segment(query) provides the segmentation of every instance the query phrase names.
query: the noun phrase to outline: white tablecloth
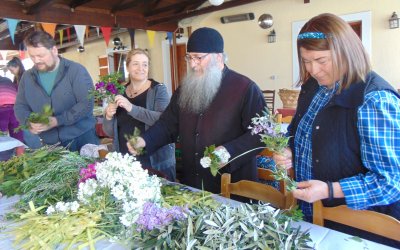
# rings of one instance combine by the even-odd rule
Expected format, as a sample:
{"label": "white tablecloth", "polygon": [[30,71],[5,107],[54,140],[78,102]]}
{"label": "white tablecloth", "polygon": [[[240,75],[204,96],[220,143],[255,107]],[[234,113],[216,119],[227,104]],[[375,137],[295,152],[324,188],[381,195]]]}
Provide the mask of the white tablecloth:
{"label": "white tablecloth", "polygon": [[[384,250],[395,249],[390,247],[366,240],[360,242],[350,239],[352,236],[337,231],[322,227],[306,222],[296,222],[292,225],[296,227],[300,226],[302,230],[309,230],[311,238],[313,242],[313,248],[320,250],[342,250],[346,249],[353,250],[363,250],[367,249],[372,250]],[[3,220],[3,215],[13,210],[13,205],[20,199],[16,196],[12,197],[4,197],[0,199],[0,228],[4,228],[8,223]],[[107,240],[101,240],[95,244],[96,249],[115,250],[124,250],[129,248],[119,244],[110,242]],[[0,249],[4,249],[11,250],[16,248],[12,244],[12,238],[0,231]],[[226,198],[221,197],[217,198],[218,201],[226,202]],[[231,200],[230,199],[229,204],[239,204],[241,203]]]}
{"label": "white tablecloth", "polygon": [[0,136],[0,152],[5,151],[18,147],[22,146],[26,147],[26,145],[20,141],[14,138],[7,136]]}

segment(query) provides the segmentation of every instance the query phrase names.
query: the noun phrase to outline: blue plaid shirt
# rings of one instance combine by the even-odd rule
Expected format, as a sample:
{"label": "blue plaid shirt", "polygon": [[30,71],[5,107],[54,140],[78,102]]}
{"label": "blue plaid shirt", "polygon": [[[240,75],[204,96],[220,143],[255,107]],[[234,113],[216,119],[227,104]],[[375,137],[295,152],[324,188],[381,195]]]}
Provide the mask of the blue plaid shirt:
{"label": "blue plaid shirt", "polygon": [[[301,120],[299,124],[295,135],[294,142],[295,157],[294,161],[294,165],[296,169],[295,173],[296,181],[304,181],[313,179],[312,172],[312,130],[313,126],[312,125],[316,116],[321,109],[329,102],[333,95],[338,89],[338,84],[335,84],[335,88],[329,89],[325,86],[320,86],[309,107],[307,111]],[[298,203],[303,212],[305,220],[310,221],[312,217],[312,204],[307,202],[301,201],[299,199]]]}
{"label": "blue plaid shirt", "polygon": [[391,204],[399,199],[400,195],[400,100],[392,93],[388,91],[375,91],[366,95],[363,105],[358,109],[358,129],[360,137],[361,157],[363,164],[369,171],[365,174],[361,174],[340,180],[340,184],[348,206],[354,209],[365,209],[370,206]]}
{"label": "blue plaid shirt", "polygon": [[[389,204],[398,200],[400,195],[400,101],[394,94],[388,91],[375,91],[366,95],[363,103],[358,110],[358,129],[360,138],[361,152],[361,156],[363,164],[369,171],[365,174],[361,174],[343,179],[339,181],[348,206],[354,209],[365,209],[371,206]],[[317,114],[329,101],[337,89],[337,84],[335,89],[331,90],[321,86],[312,101],[309,108],[303,118],[300,122],[296,133],[294,142],[296,174],[296,181],[303,181],[313,179],[312,172],[312,124]],[[306,220],[311,220],[312,216],[312,206],[310,203],[299,201],[299,205],[303,211]]]}

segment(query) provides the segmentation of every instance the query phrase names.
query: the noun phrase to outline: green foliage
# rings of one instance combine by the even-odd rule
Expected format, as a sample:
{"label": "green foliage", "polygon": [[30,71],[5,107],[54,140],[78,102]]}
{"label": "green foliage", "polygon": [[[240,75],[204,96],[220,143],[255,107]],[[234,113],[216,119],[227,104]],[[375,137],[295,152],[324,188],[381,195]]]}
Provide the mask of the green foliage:
{"label": "green foliage", "polygon": [[136,144],[138,139],[139,136],[140,138],[141,133],[140,128],[139,130],[136,126],[132,135],[124,135],[125,138],[133,149],[134,147],[137,152],[137,155],[141,155],[144,154],[144,148],[136,148]]}
{"label": "green foliage", "polygon": [[13,157],[7,161],[0,162],[0,192],[8,196],[22,193],[20,186],[21,183],[35,174],[38,168],[45,166],[50,163],[60,159],[61,155],[68,153],[68,151],[61,147],[49,146],[45,146],[41,148],[36,150],[31,150],[27,149],[23,155]]}
{"label": "green foliage", "polygon": [[237,207],[223,205],[214,210],[200,206],[192,207],[186,220],[180,220],[161,228],[150,231],[133,232],[134,245],[139,249],[313,249],[307,245],[311,240],[308,232],[301,232],[299,228],[293,228],[290,226],[291,218],[284,215],[282,210],[272,210],[267,204],[255,205],[244,204]]}
{"label": "green foliage", "polygon": [[210,171],[213,176],[216,176],[220,167],[220,162],[221,162],[220,158],[216,155],[214,153],[216,147],[214,144],[205,148],[204,155],[204,157],[209,157],[211,160],[210,167]]}
{"label": "green foliage", "polygon": [[47,104],[42,107],[42,111],[39,113],[31,112],[27,120],[26,124],[18,126],[18,127],[13,130],[16,132],[18,132],[20,130],[25,129],[29,129],[30,127],[30,123],[38,123],[48,125],[49,123],[49,119],[53,114],[53,112],[50,105]]}

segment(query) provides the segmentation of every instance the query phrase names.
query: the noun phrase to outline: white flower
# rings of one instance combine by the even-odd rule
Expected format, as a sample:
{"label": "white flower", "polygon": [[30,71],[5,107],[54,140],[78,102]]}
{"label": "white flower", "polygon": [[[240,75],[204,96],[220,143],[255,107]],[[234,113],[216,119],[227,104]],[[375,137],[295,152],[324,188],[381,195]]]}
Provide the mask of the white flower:
{"label": "white flower", "polygon": [[72,202],[70,202],[69,205],[69,210],[73,212],[77,212],[80,206],[78,202],[76,201]]}
{"label": "white flower", "polygon": [[211,164],[211,158],[209,157],[203,157],[202,159],[201,157],[200,164],[201,164],[203,168],[209,168]]}
{"label": "white flower", "polygon": [[215,150],[214,150],[213,154],[217,156],[220,160],[221,161],[219,162],[224,164],[228,162],[230,157],[231,157],[228,151],[223,147],[222,147]]}
{"label": "white flower", "polygon": [[46,211],[46,214],[49,215],[50,215],[55,212],[55,210],[54,206],[49,206]]}
{"label": "white flower", "polygon": [[121,153],[114,152],[107,154],[106,161],[97,163],[96,166],[96,180],[90,179],[79,185],[78,198],[81,201],[86,203],[95,202],[95,199],[88,199],[95,194],[98,188],[108,188],[115,199],[122,202],[122,214],[119,219],[121,223],[127,227],[132,227],[141,213],[143,204],[147,201],[151,201],[156,203],[161,202],[161,184],[159,178],[154,176],[149,176],[147,170],[143,170],[140,163],[135,158],[128,154],[122,155]]}
{"label": "white flower", "polygon": [[62,202],[57,202],[55,208],[56,211],[59,212],[64,212],[64,213],[68,211],[68,208],[65,203],[61,201]]}

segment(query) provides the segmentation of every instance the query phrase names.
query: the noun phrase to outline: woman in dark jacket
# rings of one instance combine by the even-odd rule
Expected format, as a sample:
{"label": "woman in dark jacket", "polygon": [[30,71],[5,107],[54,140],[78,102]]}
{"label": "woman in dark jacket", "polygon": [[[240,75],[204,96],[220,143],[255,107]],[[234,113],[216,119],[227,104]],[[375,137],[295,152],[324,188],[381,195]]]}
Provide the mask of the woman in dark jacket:
{"label": "woman in dark jacket", "polygon": [[[103,122],[103,129],[106,134],[113,137],[115,150],[124,154],[128,153],[125,135],[132,135],[136,126],[142,133],[156,122],[169,103],[169,97],[166,86],[152,79],[148,79],[149,63],[149,54],[144,50],[140,49],[136,49],[128,52],[126,66],[129,73],[129,80],[124,94],[116,96],[115,103],[109,103],[105,111],[105,118]],[[169,180],[174,181],[176,176],[175,169],[175,149],[174,144],[168,144],[151,155],[145,154],[137,157],[143,167],[150,167],[163,173]]]}
{"label": "woman in dark jacket", "polygon": [[[377,211],[400,219],[400,96],[391,85],[371,70],[369,58],[359,38],[348,23],[333,14],[322,14],[313,18],[304,25],[297,39],[297,46],[300,69],[301,92],[296,113],[288,129],[291,140],[290,146],[283,155],[275,155],[274,159],[278,165],[295,168],[297,187],[293,194],[298,200],[306,220],[312,221],[312,203],[321,199],[325,206],[336,206],[345,203],[349,208],[360,210],[365,209]],[[326,226],[354,235],[388,244],[388,240],[381,240],[376,237],[352,230],[348,230],[345,226],[326,223]]]}

